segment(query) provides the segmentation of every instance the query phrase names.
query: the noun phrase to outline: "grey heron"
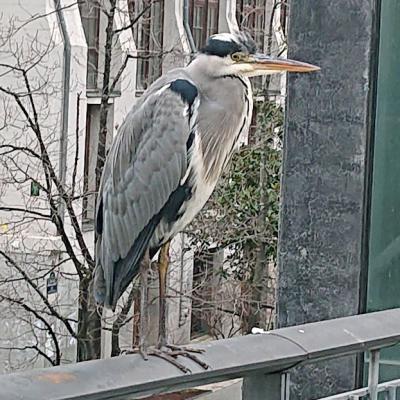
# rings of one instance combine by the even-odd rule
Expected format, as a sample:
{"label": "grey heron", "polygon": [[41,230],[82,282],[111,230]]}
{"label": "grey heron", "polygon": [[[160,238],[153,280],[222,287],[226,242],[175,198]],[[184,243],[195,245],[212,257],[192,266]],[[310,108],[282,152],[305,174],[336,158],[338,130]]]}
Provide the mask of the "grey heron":
{"label": "grey heron", "polygon": [[[98,237],[96,245],[96,264],[94,280],[95,299],[104,306],[114,309],[118,300],[136,275],[142,270],[142,297],[141,312],[146,313],[146,271],[150,261],[159,250],[160,323],[159,330],[159,347],[166,345],[165,318],[165,296],[170,240],[188,225],[202,208],[212,193],[221,174],[238,144],[240,136],[249,130],[253,108],[252,89],[249,78],[255,76],[278,73],[283,71],[304,72],[314,71],[320,68],[313,65],[292,60],[275,58],[257,53],[255,43],[248,34],[238,32],[234,34],[223,33],[211,36],[202,50],[186,67],[172,70],[154,82],[146,91],[128,114],[120,127],[106,160],[98,196],[95,226]],[[142,313],[141,336],[145,335],[145,324],[146,316]],[[141,351],[145,351],[144,339],[141,338]]]}

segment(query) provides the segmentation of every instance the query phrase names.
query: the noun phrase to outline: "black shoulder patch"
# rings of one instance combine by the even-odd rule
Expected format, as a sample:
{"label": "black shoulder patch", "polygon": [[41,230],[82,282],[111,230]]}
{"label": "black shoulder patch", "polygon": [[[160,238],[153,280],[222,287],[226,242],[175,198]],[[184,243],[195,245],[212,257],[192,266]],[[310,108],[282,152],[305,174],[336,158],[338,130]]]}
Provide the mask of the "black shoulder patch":
{"label": "black shoulder patch", "polygon": [[103,232],[103,199],[101,198],[98,206],[97,211],[95,226],[97,234],[101,235]]}
{"label": "black shoulder patch", "polygon": [[191,107],[193,103],[198,94],[198,90],[197,90],[196,86],[195,86],[187,80],[183,79],[177,79],[170,84],[170,89],[181,96],[182,100],[188,104]]}
{"label": "black shoulder patch", "polygon": [[192,146],[194,141],[195,135],[196,134],[192,131],[190,134],[186,144],[186,148],[188,152],[189,150]]}
{"label": "black shoulder patch", "polygon": [[201,52],[205,54],[213,55],[221,57],[226,57],[227,55],[235,53],[241,51],[241,46],[237,43],[233,41],[227,41],[210,38],[209,39],[205,47],[201,49]]}

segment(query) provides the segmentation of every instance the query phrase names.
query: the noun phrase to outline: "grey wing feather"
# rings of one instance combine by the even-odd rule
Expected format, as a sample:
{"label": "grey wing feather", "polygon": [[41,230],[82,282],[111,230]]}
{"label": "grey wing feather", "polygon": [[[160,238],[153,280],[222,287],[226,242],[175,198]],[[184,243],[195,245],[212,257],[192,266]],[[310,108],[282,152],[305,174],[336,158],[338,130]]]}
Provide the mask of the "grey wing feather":
{"label": "grey wing feather", "polygon": [[139,262],[156,228],[154,219],[166,203],[171,195],[178,186],[187,169],[187,157],[186,144],[190,133],[189,120],[183,116],[186,105],[178,94],[167,89],[161,94],[154,91],[143,100],[138,108],[130,112],[122,125],[109,153],[104,170],[99,195],[97,219],[101,218],[101,225],[98,229],[98,238],[96,246],[97,259],[96,264],[95,293],[97,300],[112,308],[121,294],[137,272]]}

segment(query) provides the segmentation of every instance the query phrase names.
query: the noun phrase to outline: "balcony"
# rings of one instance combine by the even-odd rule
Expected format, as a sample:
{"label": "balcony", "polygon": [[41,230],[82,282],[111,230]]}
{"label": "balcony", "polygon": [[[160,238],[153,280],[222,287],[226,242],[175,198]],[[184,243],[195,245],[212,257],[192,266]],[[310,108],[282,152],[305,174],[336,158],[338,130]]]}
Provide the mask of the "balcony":
{"label": "balcony", "polygon": [[378,384],[379,364],[379,350],[384,347],[392,346],[400,341],[400,308],[385,311],[342,318],[274,330],[261,334],[245,336],[195,345],[206,350],[200,357],[211,367],[206,371],[189,359],[181,358],[180,362],[191,370],[191,374],[185,374],[164,360],[152,357],[146,362],[138,355],[129,355],[103,360],[98,360],[46,369],[41,369],[0,376],[0,400],[20,399],[25,400],[72,400],[135,399],[140,397],[186,389],[217,382],[221,382],[242,377],[241,396],[242,400],[289,400],[290,369],[301,364],[369,352],[369,363],[368,386],[358,390],[325,398],[331,400],[359,399],[368,395],[370,399],[376,400],[379,392],[385,393],[387,399],[394,400],[400,380]]}

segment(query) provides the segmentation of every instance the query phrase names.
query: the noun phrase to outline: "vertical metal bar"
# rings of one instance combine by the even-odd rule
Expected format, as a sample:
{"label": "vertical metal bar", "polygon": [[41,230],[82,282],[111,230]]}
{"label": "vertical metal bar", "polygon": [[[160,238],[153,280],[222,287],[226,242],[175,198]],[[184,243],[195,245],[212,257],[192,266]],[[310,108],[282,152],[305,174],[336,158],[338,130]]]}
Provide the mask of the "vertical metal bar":
{"label": "vertical metal bar", "polygon": [[378,350],[373,350],[370,352],[369,363],[368,386],[369,398],[371,400],[377,400],[378,394],[379,367],[380,351]]}
{"label": "vertical metal bar", "polygon": [[281,400],[281,377],[279,373],[266,375],[264,374],[256,374],[256,373],[244,378],[242,388],[242,400]]}
{"label": "vertical metal bar", "polygon": [[397,389],[394,385],[393,387],[389,387],[388,390],[388,400],[396,400],[396,394],[397,390],[395,389]]}
{"label": "vertical metal bar", "polygon": [[289,400],[290,398],[290,374],[288,373],[283,373],[281,376],[281,400]]}

